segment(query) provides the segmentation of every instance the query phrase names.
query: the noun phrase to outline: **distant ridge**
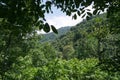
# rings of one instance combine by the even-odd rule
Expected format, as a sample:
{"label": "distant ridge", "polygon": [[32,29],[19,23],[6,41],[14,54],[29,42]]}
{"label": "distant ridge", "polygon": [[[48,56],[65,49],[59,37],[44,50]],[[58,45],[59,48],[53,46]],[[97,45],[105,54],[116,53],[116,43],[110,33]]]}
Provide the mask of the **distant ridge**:
{"label": "distant ridge", "polygon": [[68,26],[65,26],[67,27],[62,27],[58,29],[58,34],[56,34],[52,32],[51,32],[47,34],[42,34],[43,38],[39,41],[43,42],[52,41],[58,38],[63,35],[65,35],[69,30],[70,32],[70,28],[72,27]]}

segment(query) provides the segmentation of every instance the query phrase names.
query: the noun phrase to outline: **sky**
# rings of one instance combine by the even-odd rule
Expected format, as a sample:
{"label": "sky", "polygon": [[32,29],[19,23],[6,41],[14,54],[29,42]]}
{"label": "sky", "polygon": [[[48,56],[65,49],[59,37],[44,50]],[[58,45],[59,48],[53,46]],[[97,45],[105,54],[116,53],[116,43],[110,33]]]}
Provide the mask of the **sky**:
{"label": "sky", "polygon": [[[53,13],[45,14],[45,16],[46,22],[50,24],[51,25],[53,25],[57,28],[55,29],[59,29],[59,28],[68,26],[71,27],[69,26],[74,26],[79,23],[83,20],[81,17],[77,17],[77,19],[76,20],[72,19],[72,16],[68,16],[64,13],[61,11],[59,10],[61,9],[57,9],[57,8],[52,6],[52,9]],[[88,7],[88,9],[92,9],[92,5]],[[40,33],[44,33],[43,29],[42,31],[41,29]]]}
{"label": "sky", "polygon": [[57,7],[52,7],[53,13],[47,14],[46,15],[45,14],[46,20],[50,25],[54,25],[57,29],[61,27],[69,26],[73,26],[82,21],[82,17],[81,19],[79,16],[77,20],[73,20],[72,17],[73,16],[66,16],[66,14],[61,11],[60,10],[60,9],[55,8]]}

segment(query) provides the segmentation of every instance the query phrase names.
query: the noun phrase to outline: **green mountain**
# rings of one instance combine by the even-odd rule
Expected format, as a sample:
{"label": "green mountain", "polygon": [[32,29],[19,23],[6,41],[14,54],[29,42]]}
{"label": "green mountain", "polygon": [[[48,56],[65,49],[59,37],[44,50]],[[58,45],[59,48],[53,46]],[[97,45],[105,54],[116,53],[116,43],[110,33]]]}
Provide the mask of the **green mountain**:
{"label": "green mountain", "polygon": [[70,29],[72,27],[66,26],[68,27],[62,27],[58,29],[58,34],[56,34],[53,32],[52,32],[45,34],[42,35],[43,39],[42,37],[41,42],[53,41],[61,36],[66,34]]}
{"label": "green mountain", "polygon": [[101,59],[104,58],[106,58],[107,55],[107,59],[108,58],[114,55],[115,55],[116,51],[117,51],[115,43],[116,43],[115,40],[118,41],[120,41],[117,39],[120,39],[119,34],[115,35],[111,34],[110,31],[110,26],[108,20],[107,22],[106,14],[102,14],[100,15],[92,17],[90,20],[84,20],[80,23],[79,23],[75,26],[69,27],[65,27],[58,29],[59,34],[50,33],[48,34],[44,34],[43,36],[44,38],[40,41],[43,42],[50,42],[55,49],[59,52],[57,55],[59,57],[61,57],[65,59],[70,59],[75,58],[82,59],[94,57]]}
{"label": "green mountain", "polygon": [[111,38],[112,40],[113,36],[111,36],[108,25],[110,24],[108,23],[106,17],[105,19],[106,15],[107,14],[102,14],[100,15],[92,17],[90,20],[84,20],[80,23],[75,26],[71,27],[69,31],[64,35],[61,36],[54,41],[52,43],[55,48],[60,52],[61,52],[60,57],[62,54],[62,57],[66,59],[70,59],[76,57],[80,59],[88,58],[93,57],[97,57],[102,54],[105,53],[104,56],[109,54],[110,53],[116,53],[111,49],[115,49],[114,45],[115,44],[111,45]]}

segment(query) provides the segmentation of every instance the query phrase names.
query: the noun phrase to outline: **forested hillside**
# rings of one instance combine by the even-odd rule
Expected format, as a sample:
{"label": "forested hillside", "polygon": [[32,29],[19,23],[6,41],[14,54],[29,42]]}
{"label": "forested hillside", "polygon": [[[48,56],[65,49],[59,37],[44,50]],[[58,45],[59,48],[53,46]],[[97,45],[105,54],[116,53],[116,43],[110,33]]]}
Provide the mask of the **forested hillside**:
{"label": "forested hillside", "polygon": [[120,39],[120,34],[114,34],[108,26],[110,26],[110,22],[109,24],[107,17],[106,19],[106,14],[100,14],[102,15],[92,17],[90,20],[84,20],[80,23],[75,26],[71,27],[70,31],[64,35],[60,36],[59,38],[52,42],[52,43],[57,50],[61,53],[60,56],[61,57],[64,59],[68,60],[73,58],[77,58],[81,60],[82,59],[91,58],[95,57],[95,58],[99,59],[100,63],[101,63],[107,60],[111,62],[112,63],[111,59],[116,59],[115,64],[113,64],[114,68],[116,65],[117,69],[120,69],[118,64],[120,63],[118,62],[120,58],[119,57],[119,44],[118,46]]}
{"label": "forested hillside", "polygon": [[44,34],[42,35],[42,39],[39,41],[43,42],[52,41],[65,34],[70,30],[70,29],[69,25],[68,27],[63,27],[58,29],[58,34],[56,34],[53,32],[47,33],[49,34]]}
{"label": "forested hillside", "polygon": [[[120,0],[0,0],[0,80],[120,80]],[[52,7],[55,7],[67,15],[72,17],[72,19],[76,19],[79,17],[84,18],[83,22],[77,24],[77,25],[70,28],[66,27],[67,28],[62,28],[62,32],[57,31],[54,25],[49,24],[46,19],[46,14],[53,13]],[[44,36],[37,34],[37,30],[42,30],[47,33],[52,30],[59,37],[56,37],[51,34],[45,34],[49,36],[41,41]],[[99,15],[102,12],[107,12],[104,14]],[[88,9],[92,5],[92,10]],[[48,37],[52,35],[52,39]]]}
{"label": "forested hillside", "polygon": [[[79,23],[75,26],[71,27],[69,32],[68,32],[64,35],[61,36],[54,41],[53,42],[55,48],[59,51],[63,53],[63,57],[68,58],[66,57],[71,58],[72,56],[72,58],[74,57],[82,59],[90,57],[97,57],[97,53],[98,49],[97,51],[98,41],[97,37],[98,35],[96,34],[99,34],[99,31],[96,29],[100,27],[97,26],[100,25],[101,29],[100,31],[102,31],[102,27],[106,25],[106,21],[107,22],[105,17],[106,15],[107,14],[103,14],[99,16],[96,16],[87,21],[88,20],[84,20],[80,23]],[[103,33],[105,37],[108,37],[106,35],[110,32],[105,33],[107,34]],[[103,38],[101,34],[101,38],[100,36],[101,39],[104,38],[104,36]],[[102,45],[101,47],[103,47]]]}
{"label": "forested hillside", "polygon": [[72,80],[119,80],[120,78],[120,74],[119,69],[120,71],[120,65],[119,60],[120,62],[119,53],[119,45],[117,45],[120,40],[120,35],[111,33],[109,27],[105,27],[110,25],[108,21],[107,23],[107,18],[105,18],[106,14],[103,14],[99,16],[95,16],[89,20],[84,20],[80,23],[75,26],[68,28],[69,27],[62,28],[62,32],[64,30],[65,33],[61,33],[61,29],[60,32],[61,34],[54,38],[54,36],[52,37],[53,39],[49,38],[52,35],[47,34],[48,38],[47,40],[46,38],[44,43],[39,40],[42,40],[42,36],[35,33],[34,36],[28,35],[26,39],[19,41],[19,38],[12,36],[12,41],[10,42],[11,46],[7,49],[8,55],[5,50],[2,50],[4,41],[2,41],[3,37],[5,37],[1,35],[1,39],[0,40],[3,42],[0,42],[1,51],[0,58],[0,76],[1,80]]}

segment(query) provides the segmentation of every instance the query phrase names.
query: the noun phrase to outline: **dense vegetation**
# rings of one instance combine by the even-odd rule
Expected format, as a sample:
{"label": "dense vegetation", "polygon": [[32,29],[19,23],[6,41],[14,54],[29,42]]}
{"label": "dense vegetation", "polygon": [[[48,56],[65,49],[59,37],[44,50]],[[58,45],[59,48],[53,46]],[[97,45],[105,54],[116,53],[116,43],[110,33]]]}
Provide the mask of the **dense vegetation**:
{"label": "dense vegetation", "polygon": [[51,32],[47,34],[42,34],[42,39],[40,40],[41,42],[52,41],[67,33],[70,29],[70,27],[63,27],[61,28],[60,28],[56,31],[58,31],[58,34],[56,34],[53,32]]}
{"label": "dense vegetation", "polygon": [[[107,58],[109,55],[107,54],[111,53],[110,56],[113,55],[115,55],[116,51],[115,52],[115,47],[117,48],[116,50],[118,50],[118,48],[114,43],[115,41],[113,40],[119,41],[120,35],[118,34],[115,35],[110,33],[110,29],[108,28],[109,22],[108,24],[106,17],[105,19],[106,14],[101,14],[103,15],[97,16],[88,21],[84,20],[80,23],[73,27],[71,27],[70,31],[66,34],[61,36],[60,38],[53,42],[53,43],[56,48],[57,49],[65,55],[66,53],[66,55],[70,54],[71,52],[71,57],[76,57],[82,59],[83,56],[83,60],[85,58],[95,57],[99,56],[98,53],[101,53],[101,57],[108,55]],[[99,49],[101,50],[98,50]],[[71,51],[72,50],[74,51]],[[68,54],[67,53],[68,51]]]}
{"label": "dense vegetation", "polygon": [[[118,54],[119,49],[119,45],[116,45],[116,41],[118,42],[120,39],[120,35],[118,34],[112,34],[111,35],[110,30],[107,26],[109,25],[106,18],[105,19],[106,14],[101,14],[103,15],[93,17],[88,21],[84,20],[80,23],[75,26],[71,27],[69,31],[66,34],[62,35],[55,40],[51,41],[48,39],[45,40],[47,41],[41,42],[42,36],[35,33],[35,34],[28,35],[27,38],[26,38],[19,42],[20,38],[16,38],[13,36],[11,36],[12,40],[8,43],[12,45],[4,50],[1,49],[0,60],[0,78],[3,80],[119,80],[120,78],[120,72],[118,71],[120,67],[119,61],[119,52]],[[2,43],[6,44],[4,40],[0,45],[2,49],[6,45],[2,45]],[[4,36],[1,35],[1,41]],[[9,36],[7,37],[6,35],[6,38],[10,38]],[[7,54],[6,52],[7,49]]]}
{"label": "dense vegetation", "polygon": [[[40,0],[1,0],[0,3],[0,60],[0,79],[3,80],[119,80],[120,78],[120,22],[120,1],[118,0],[61,0],[50,0],[46,1]],[[79,16],[87,18],[87,20],[83,20],[83,22],[71,28],[69,32],[61,36],[52,42],[43,42],[45,43],[40,42],[42,36],[36,34],[36,30],[41,30],[42,28],[45,32],[49,32],[51,28],[55,33],[59,33],[58,32],[53,25],[49,25],[46,21],[45,16],[46,13],[52,13],[51,6],[53,5],[56,7],[61,9],[67,15],[73,15],[73,19],[75,19]],[[95,17],[95,15],[99,14],[100,12],[106,10],[106,15],[99,16]],[[85,8],[89,6],[93,4],[94,11],[92,12],[88,9]]]}

